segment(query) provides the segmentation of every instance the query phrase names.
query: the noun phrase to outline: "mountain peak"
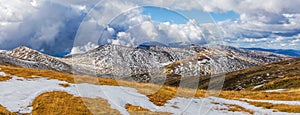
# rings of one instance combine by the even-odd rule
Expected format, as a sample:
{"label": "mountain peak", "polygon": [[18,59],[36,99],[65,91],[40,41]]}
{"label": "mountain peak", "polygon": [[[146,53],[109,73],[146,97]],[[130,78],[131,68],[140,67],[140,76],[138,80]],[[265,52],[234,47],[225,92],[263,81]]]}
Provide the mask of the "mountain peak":
{"label": "mountain peak", "polygon": [[[31,49],[31,48],[25,46],[21,46],[14,49],[10,51],[18,51],[19,52],[20,51],[24,52],[24,51],[35,51],[35,50]],[[37,51],[36,51],[37,52]]]}

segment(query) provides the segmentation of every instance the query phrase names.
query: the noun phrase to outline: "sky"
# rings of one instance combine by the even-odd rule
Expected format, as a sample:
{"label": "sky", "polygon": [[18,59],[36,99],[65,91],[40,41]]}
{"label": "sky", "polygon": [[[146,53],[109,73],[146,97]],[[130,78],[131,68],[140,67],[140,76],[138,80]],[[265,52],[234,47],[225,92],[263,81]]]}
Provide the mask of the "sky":
{"label": "sky", "polygon": [[164,44],[184,42],[202,45],[207,44],[221,43],[227,45],[238,47],[274,49],[289,49],[300,50],[300,1],[290,0],[263,1],[259,0],[184,0],[186,1],[178,0],[11,0],[9,1],[0,1],[0,49],[5,50],[9,50],[19,46],[27,46],[51,55],[61,55],[70,53],[77,53],[86,51],[107,43],[116,44],[134,47],[144,42],[159,42]]}

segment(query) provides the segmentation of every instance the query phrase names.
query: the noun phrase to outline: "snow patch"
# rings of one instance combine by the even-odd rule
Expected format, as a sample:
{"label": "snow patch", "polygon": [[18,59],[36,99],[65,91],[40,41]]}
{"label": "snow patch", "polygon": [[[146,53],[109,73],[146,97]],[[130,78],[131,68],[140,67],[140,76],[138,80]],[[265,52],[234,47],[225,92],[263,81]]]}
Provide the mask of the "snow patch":
{"label": "snow patch", "polygon": [[211,99],[203,98],[196,99],[192,98],[181,98],[177,97],[179,98],[175,98],[169,101],[168,102],[160,111],[168,111],[175,114],[176,115],[218,115],[222,114],[222,115],[226,114],[230,115],[235,114],[244,114],[246,113],[238,112],[232,112],[228,111],[229,107],[225,105],[219,104],[213,104]]}
{"label": "snow patch", "polygon": [[88,51],[92,50],[98,47],[99,46],[93,43],[90,42],[86,44],[87,45],[81,46],[73,47],[70,53],[70,54],[67,55],[72,55],[84,53]]}
{"label": "snow patch", "polygon": [[268,93],[273,92],[281,92],[287,90],[285,89],[277,89],[275,90],[266,90],[263,92],[270,92]]}
{"label": "snow patch", "polygon": [[291,105],[295,105],[300,106],[300,101],[285,101],[271,100],[253,100],[244,98],[240,100],[242,100],[252,102],[260,102],[265,103],[278,104]]}
{"label": "snow patch", "polygon": [[270,109],[265,109],[261,107],[257,107],[248,103],[236,100],[230,100],[221,98],[213,97],[208,97],[213,100],[215,101],[213,102],[216,102],[226,104],[231,104],[240,106],[248,110],[249,110],[253,111],[255,115],[295,115],[295,113],[278,112],[274,112],[274,110]]}
{"label": "snow patch", "polygon": [[263,84],[253,87],[252,91],[253,90],[254,90],[258,88],[262,87],[266,84]]}
{"label": "snow patch", "polygon": [[2,72],[0,72],[0,76],[6,77],[8,75],[6,73]]}

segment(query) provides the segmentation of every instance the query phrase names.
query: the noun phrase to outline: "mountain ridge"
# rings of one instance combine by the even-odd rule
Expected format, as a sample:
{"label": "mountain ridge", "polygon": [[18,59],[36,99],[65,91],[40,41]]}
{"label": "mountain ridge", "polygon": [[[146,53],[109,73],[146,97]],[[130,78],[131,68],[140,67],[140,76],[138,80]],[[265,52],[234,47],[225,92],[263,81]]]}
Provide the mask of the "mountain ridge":
{"label": "mountain ridge", "polygon": [[[195,46],[187,48],[176,48],[157,46],[151,46],[149,49],[125,47],[116,45],[105,45],[84,53],[70,56],[65,58],[53,57],[39,52],[23,46],[16,48],[13,50],[0,52],[0,63],[36,69],[46,69],[69,73],[93,75],[93,76],[104,77],[113,77],[118,79],[121,78],[134,80],[140,82],[148,82],[157,78],[160,79],[165,79],[165,76],[175,76],[179,75],[186,76],[202,76],[226,72],[230,72],[248,68],[251,67],[284,60],[289,59],[289,57],[282,55],[265,52],[248,50],[225,46],[207,47],[209,46]],[[176,65],[179,61],[180,65]],[[202,68],[208,68],[203,70]]]}
{"label": "mountain ridge", "polygon": [[243,48],[245,49],[252,50],[263,51],[270,52],[274,53],[281,54],[294,57],[300,57],[300,51],[299,50],[287,49],[270,49],[256,48]]}

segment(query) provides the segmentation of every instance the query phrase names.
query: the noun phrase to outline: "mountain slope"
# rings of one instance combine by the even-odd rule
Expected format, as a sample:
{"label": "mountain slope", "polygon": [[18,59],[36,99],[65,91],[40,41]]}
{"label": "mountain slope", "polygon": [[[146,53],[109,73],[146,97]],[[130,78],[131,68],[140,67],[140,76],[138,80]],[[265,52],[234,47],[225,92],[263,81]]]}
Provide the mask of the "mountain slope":
{"label": "mountain slope", "polygon": [[[284,60],[289,59],[287,56],[266,52],[241,49],[227,46],[219,46],[215,47],[193,47],[189,50],[193,50],[197,51],[196,55],[193,56],[189,58],[172,63],[165,67],[165,68],[169,77],[174,75],[177,76],[179,75],[188,76],[203,76],[224,73],[231,72],[244,69],[269,63],[276,62]],[[203,49],[205,50],[199,50],[199,48]],[[192,73],[193,74],[188,74],[188,73]]]}
{"label": "mountain slope", "polygon": [[225,86],[224,84],[225,89],[252,89],[259,90],[276,89],[280,89],[299,88],[300,86],[300,79],[299,81],[300,73],[300,58],[296,59],[293,59],[285,61],[269,64],[268,65],[251,68],[245,70],[234,72],[227,74],[226,79]]}
{"label": "mountain slope", "polygon": [[[227,73],[225,76],[225,80],[223,86],[223,90],[245,90],[243,89],[252,90],[264,90],[281,89],[300,88],[300,79],[299,81],[300,75],[300,58],[296,59],[292,59],[284,61],[269,64],[250,68],[233,72]],[[182,84],[199,84],[199,88],[202,89],[207,89],[210,81],[212,79],[217,79],[221,76],[205,76],[201,77],[195,77],[185,78],[182,80],[178,78],[176,79],[171,79],[164,84],[169,85],[175,86],[178,85],[180,80]],[[191,87],[193,85],[186,85],[187,87]],[[195,81],[195,79],[199,79],[199,81]],[[210,82],[213,83],[215,82]]]}
{"label": "mountain slope", "polygon": [[43,54],[39,52],[23,46],[19,47],[10,51],[4,51],[0,52],[0,63],[5,64],[11,65],[24,67],[37,69],[54,70],[62,72],[68,72],[70,73],[72,69],[71,66],[65,63],[58,60],[57,58]]}
{"label": "mountain slope", "polygon": [[113,75],[113,77],[118,78],[132,79],[136,81],[145,82],[156,79],[160,80],[166,76],[175,76],[179,75],[190,76],[201,76],[211,74],[216,74],[224,72],[230,72],[243,69],[268,63],[281,61],[289,58],[287,56],[274,54],[265,52],[254,51],[246,50],[223,46],[212,47],[204,46],[196,46],[188,48],[175,48],[159,46],[150,46],[146,49],[142,48],[132,48],[113,45],[106,45],[80,55],[76,55],[70,58],[64,59],[64,61],[76,67],[83,67],[95,71],[96,75],[100,76],[107,75]]}
{"label": "mountain slope", "polygon": [[286,55],[294,57],[300,57],[300,51],[299,50],[285,49],[269,49],[255,48],[247,48],[245,49],[252,50],[263,51],[275,53],[280,54]]}
{"label": "mountain slope", "polygon": [[240,49],[232,47],[224,46],[209,47],[207,46],[195,46],[188,48],[175,48],[159,46],[151,46],[146,49],[144,48],[133,48],[114,45],[105,45],[85,53],[62,58],[54,57],[46,55],[26,47],[20,47],[10,51],[4,51],[0,52],[0,63],[30,68],[52,70],[69,73],[84,74],[102,77],[111,77],[119,79],[133,80],[140,82],[159,81],[164,80],[166,76],[170,77],[187,76],[202,76],[234,71],[278,61],[289,59],[287,56],[264,52]]}
{"label": "mountain slope", "polygon": [[[134,77],[142,77],[144,74],[161,74],[161,68],[166,64],[164,63],[169,63],[178,60],[187,58],[194,55],[197,52],[192,51],[177,49],[164,47],[147,49],[133,48],[119,46],[113,45],[109,45],[105,46],[102,46],[93,50],[80,55],[73,56],[72,58],[63,59],[64,61],[75,66],[80,66],[94,70],[97,75],[113,75],[117,77],[137,75]],[[149,75],[146,76],[145,80]],[[159,48],[164,48],[162,49]]]}

